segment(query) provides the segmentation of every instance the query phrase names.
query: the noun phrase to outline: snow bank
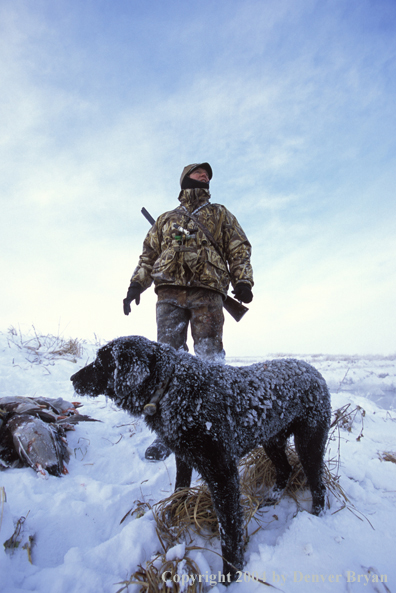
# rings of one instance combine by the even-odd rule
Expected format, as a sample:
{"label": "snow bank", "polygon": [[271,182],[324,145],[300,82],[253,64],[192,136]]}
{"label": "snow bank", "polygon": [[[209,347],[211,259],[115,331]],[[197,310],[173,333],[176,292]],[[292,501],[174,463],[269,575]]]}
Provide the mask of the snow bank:
{"label": "snow bank", "polygon": [[[102,422],[79,424],[67,437],[72,453],[67,476],[41,480],[31,468],[13,469],[0,473],[0,592],[15,593],[25,591],[67,593],[115,593],[134,571],[161,550],[152,513],[147,506],[145,513],[130,513],[140,500],[150,505],[170,495],[174,488],[175,468],[173,455],[162,463],[149,463],[144,458],[144,451],[154,438],[142,421],[136,421],[101,397],[96,399],[78,398],[84,406],[81,411]],[[350,500],[350,508],[340,509],[340,503],[330,496],[330,507],[322,517],[315,517],[306,512],[296,512],[295,502],[285,498],[275,507],[268,507],[260,515],[261,529],[250,538],[245,555],[245,573],[227,591],[254,592],[269,590],[253,579],[254,575],[286,592],[327,592],[396,591],[396,570],[394,559],[396,524],[396,464],[382,459],[384,452],[396,452],[395,357],[343,357],[311,356],[301,357],[317,367],[328,382],[332,395],[333,409],[348,405],[353,409],[359,406],[364,412],[357,413],[352,425],[340,431],[340,438],[332,443],[329,454],[333,457],[341,445],[340,484]],[[0,334],[0,395],[40,396],[76,400],[68,377],[94,357],[95,346],[85,345],[81,358],[31,356],[31,352],[5,334]],[[222,560],[210,550],[220,551],[216,539],[209,545],[201,540],[194,540],[208,549],[189,552],[210,583],[210,575],[218,575]],[[24,518],[17,548],[5,550],[3,543],[11,537],[17,521]],[[176,542],[169,554],[177,558],[184,552],[183,544]],[[231,364],[250,364],[266,357],[252,359],[232,359]],[[226,589],[217,583],[211,590],[219,592]],[[254,532],[258,525],[253,522],[248,529]],[[139,589],[129,586],[129,592]],[[1,498],[2,490],[8,501]]]}

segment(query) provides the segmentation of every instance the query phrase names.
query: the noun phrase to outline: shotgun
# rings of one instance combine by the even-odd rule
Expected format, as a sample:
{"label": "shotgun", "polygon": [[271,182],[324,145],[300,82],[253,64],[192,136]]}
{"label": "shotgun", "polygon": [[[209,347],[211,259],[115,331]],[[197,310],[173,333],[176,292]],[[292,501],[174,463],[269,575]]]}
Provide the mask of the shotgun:
{"label": "shotgun", "polygon": [[[249,309],[241,303],[228,295],[227,295],[225,300],[223,302],[223,307],[238,323],[245,314]],[[141,212],[148,221],[152,226],[155,224],[155,220],[146,209],[145,207],[142,207]]]}

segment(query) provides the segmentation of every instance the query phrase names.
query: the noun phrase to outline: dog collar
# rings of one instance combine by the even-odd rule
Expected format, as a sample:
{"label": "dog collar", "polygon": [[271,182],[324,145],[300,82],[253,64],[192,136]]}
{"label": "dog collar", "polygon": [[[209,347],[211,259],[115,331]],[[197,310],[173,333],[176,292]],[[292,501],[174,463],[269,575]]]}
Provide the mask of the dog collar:
{"label": "dog collar", "polygon": [[174,366],[173,364],[169,373],[163,380],[155,389],[154,393],[149,403],[144,406],[143,411],[144,415],[149,416],[153,416],[157,411],[157,406],[160,401],[165,394],[166,391],[174,371]]}

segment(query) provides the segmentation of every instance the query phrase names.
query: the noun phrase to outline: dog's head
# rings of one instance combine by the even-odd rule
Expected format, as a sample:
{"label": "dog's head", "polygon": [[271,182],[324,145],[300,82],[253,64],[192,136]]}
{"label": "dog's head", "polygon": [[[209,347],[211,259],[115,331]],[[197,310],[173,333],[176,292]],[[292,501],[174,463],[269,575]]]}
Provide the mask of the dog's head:
{"label": "dog's head", "polygon": [[114,358],[112,352],[111,343],[99,349],[95,361],[80,370],[69,378],[72,381],[74,389],[77,394],[95,397],[101,394],[110,395],[114,388],[114,374],[116,367]]}
{"label": "dog's head", "polygon": [[120,406],[133,414],[141,414],[145,404],[149,401],[156,383],[161,380],[169,361],[170,347],[154,342],[140,336],[129,336],[116,339],[98,350],[96,360],[70,377],[77,394],[95,397],[101,394],[108,396]]}

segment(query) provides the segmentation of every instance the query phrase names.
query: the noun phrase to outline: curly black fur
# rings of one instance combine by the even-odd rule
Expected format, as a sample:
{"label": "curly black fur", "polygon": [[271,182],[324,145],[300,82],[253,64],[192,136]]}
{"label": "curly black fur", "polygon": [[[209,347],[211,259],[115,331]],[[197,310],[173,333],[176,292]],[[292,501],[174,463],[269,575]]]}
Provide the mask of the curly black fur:
{"label": "curly black fur", "polygon": [[101,394],[109,396],[118,405],[133,415],[140,416],[158,386],[170,375],[170,381],[154,415],[145,417],[146,424],[159,435],[176,456],[176,489],[190,486],[192,469],[196,468],[208,485],[219,521],[225,574],[231,573],[231,578],[243,565],[243,525],[237,465],[239,459],[257,446],[263,446],[276,469],[276,484],[272,494],[276,496],[285,488],[291,471],[285,452],[287,438],[293,433],[296,448],[312,494],[314,514],[318,514],[324,509],[325,491],[322,475],[323,459],[330,420],[330,397],[325,381],[316,369],[303,361],[278,359],[245,367],[234,367],[206,362],[185,352],[175,351],[172,347],[147,340],[139,336],[130,336],[114,340],[99,350],[95,361],[71,377],[76,393],[94,396]]}

